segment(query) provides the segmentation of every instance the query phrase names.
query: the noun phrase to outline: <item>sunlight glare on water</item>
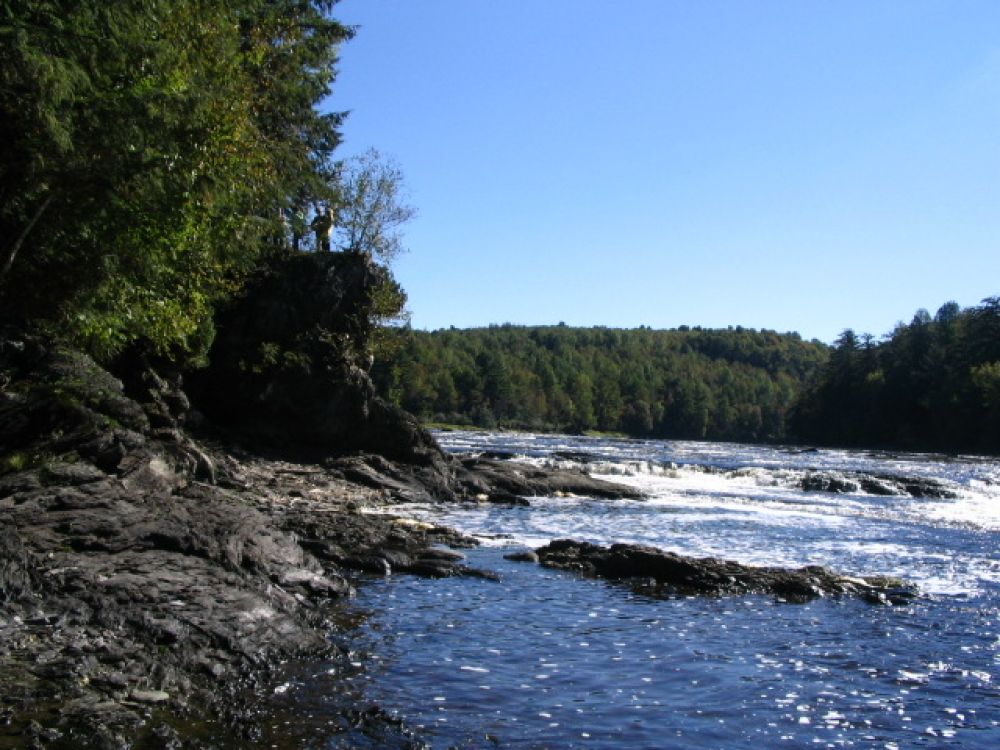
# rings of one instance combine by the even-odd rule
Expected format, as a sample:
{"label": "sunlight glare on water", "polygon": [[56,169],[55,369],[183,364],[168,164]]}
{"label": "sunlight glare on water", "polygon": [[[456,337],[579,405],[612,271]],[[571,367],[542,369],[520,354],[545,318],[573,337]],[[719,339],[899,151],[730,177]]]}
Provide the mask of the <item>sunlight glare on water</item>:
{"label": "sunlight glare on water", "polygon": [[[1000,622],[1000,562],[997,555],[997,464],[984,459],[835,451],[807,452],[748,446],[460,432],[437,435],[448,450],[510,452],[526,462],[579,466],[647,491],[647,500],[602,501],[589,498],[533,498],[530,507],[479,505],[405,506],[394,511],[453,526],[480,538],[484,545],[469,553],[468,565],[500,573],[501,582],[461,578],[433,581],[403,575],[373,579],[362,585],[355,606],[364,613],[357,673],[348,681],[412,727],[433,747],[592,748],[929,747],[1000,748]],[[907,607],[881,607],[850,599],[822,599],[798,606],[761,596],[650,598],[623,586],[505,560],[504,553],[567,537],[602,543],[637,542],[696,556],[720,556],[752,564],[823,565],[851,574],[892,573],[919,584],[923,595]],[[820,472],[854,482],[863,475],[930,479],[954,498],[802,490],[803,478]]]}

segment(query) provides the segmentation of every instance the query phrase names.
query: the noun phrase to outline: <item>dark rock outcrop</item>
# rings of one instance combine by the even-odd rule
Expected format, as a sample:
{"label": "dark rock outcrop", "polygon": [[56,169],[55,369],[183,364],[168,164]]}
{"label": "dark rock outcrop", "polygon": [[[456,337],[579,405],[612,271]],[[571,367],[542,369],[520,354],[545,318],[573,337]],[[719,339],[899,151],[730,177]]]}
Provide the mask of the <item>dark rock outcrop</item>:
{"label": "dark rock outcrop", "polygon": [[616,544],[609,547],[571,540],[557,540],[535,551],[543,566],[614,580],[632,581],[645,593],[682,595],[691,594],[717,595],[770,594],[785,600],[800,602],[824,596],[857,596],[874,603],[889,604],[908,603],[916,594],[915,589],[899,580],[881,576],[860,578],[841,575],[820,566],[809,566],[798,569],[748,566],[715,558],[693,558],[647,546]]}
{"label": "dark rock outcrop", "polygon": [[465,479],[467,487],[474,493],[477,481],[489,499],[495,502],[521,502],[525,497],[540,496],[575,495],[604,499],[643,498],[643,493],[635,488],[593,478],[581,470],[548,467],[540,468],[528,464],[478,456],[468,456],[460,460],[465,473],[459,475]]}
{"label": "dark rock outcrop", "polygon": [[803,490],[842,494],[860,491],[871,495],[890,496],[905,496],[948,499],[957,497],[956,492],[939,481],[927,478],[882,474],[869,474],[861,472],[842,473],[821,471],[807,473],[798,483]]}
{"label": "dark rock outcrop", "polygon": [[470,541],[449,530],[380,513],[365,513],[397,498],[384,488],[366,489],[321,466],[285,463],[208,449],[180,430],[184,401],[167,401],[176,385],[152,372],[130,384],[142,401],[131,399],[124,384],[81,354],[25,336],[0,336],[0,449],[0,717],[0,742],[27,746],[44,733],[84,738],[78,746],[123,747],[151,728],[147,713],[154,705],[161,716],[209,716],[237,718],[248,707],[243,697],[283,660],[306,657],[336,658],[329,640],[328,606],[350,592],[358,571],[404,571],[425,576],[480,575],[441,545],[468,545]]}
{"label": "dark rock outcrop", "polygon": [[243,442],[314,460],[356,452],[376,453],[387,458],[425,466],[441,461],[441,451],[413,417],[376,396],[370,377],[372,320],[378,292],[390,281],[386,271],[363,254],[319,253],[288,257],[277,262],[246,289],[246,294],[217,316],[217,335],[209,356],[211,365],[194,379],[194,398],[199,408],[218,425],[225,427]]}
{"label": "dark rock outcrop", "polygon": [[[33,720],[48,730],[77,733],[88,746],[124,747],[149,726],[146,706],[158,705],[166,716],[235,718],[254,707],[246,702],[276,666],[291,658],[339,658],[328,639],[330,604],[352,592],[357,574],[405,572],[427,576],[484,575],[463,565],[462,557],[440,545],[468,546],[472,542],[450,530],[383,513],[363,513],[378,506],[381,495],[342,481],[318,467],[219,456],[221,486],[191,481],[173,489],[130,487],[117,476],[107,475],[70,486],[30,483],[0,500],[0,708],[10,723],[0,729],[0,739],[25,737]],[[236,481],[229,473],[238,474],[242,490],[226,489]]]}
{"label": "dark rock outcrop", "polygon": [[193,401],[205,414],[237,440],[282,456],[320,461],[345,479],[391,494],[397,501],[464,500],[523,503],[526,496],[570,493],[609,498],[639,496],[634,490],[591,479],[581,471],[556,470],[544,471],[509,462],[474,457],[461,462],[443,452],[425,429],[410,415],[377,397],[367,371],[372,360],[369,348],[374,299],[388,281],[386,271],[361,254],[321,253],[283,258],[249,287],[246,295],[217,317],[218,336],[210,353],[211,366],[196,376]]}

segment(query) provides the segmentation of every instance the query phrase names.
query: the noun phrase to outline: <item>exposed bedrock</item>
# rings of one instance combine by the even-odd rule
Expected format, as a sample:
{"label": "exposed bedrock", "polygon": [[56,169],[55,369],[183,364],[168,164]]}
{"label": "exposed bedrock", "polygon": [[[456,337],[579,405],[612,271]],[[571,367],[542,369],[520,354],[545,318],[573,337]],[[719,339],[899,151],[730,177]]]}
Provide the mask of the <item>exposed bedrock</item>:
{"label": "exposed bedrock", "polygon": [[957,497],[956,492],[939,481],[926,478],[884,474],[868,474],[860,472],[827,472],[815,471],[809,473],[800,480],[800,487],[805,490],[827,492],[838,494],[851,493],[860,491],[871,495],[894,496],[905,496],[948,499]]}
{"label": "exposed bedrock", "polygon": [[386,271],[363,254],[315,253],[282,259],[250,285],[244,295],[216,317],[217,335],[209,356],[211,365],[193,378],[193,397],[198,407],[242,442],[313,460],[353,452],[369,452],[417,465],[430,466],[441,460],[441,451],[413,417],[376,396],[370,379],[372,320],[376,296],[389,279]]}
{"label": "exposed bedrock", "polygon": [[[208,717],[230,723],[237,737],[253,728],[254,695],[276,665],[289,659],[340,658],[328,638],[338,600],[350,595],[359,575],[404,573],[433,577],[460,575],[494,577],[466,566],[460,549],[475,543],[453,530],[392,514],[392,506],[401,502],[454,500],[520,502],[520,497],[565,492],[610,497],[632,494],[574,472],[548,474],[522,464],[449,457],[409,417],[365,403],[362,443],[338,442],[317,462],[280,459],[281,445],[272,444],[269,456],[191,437],[187,426],[198,420],[177,373],[134,351],[119,360],[121,380],[78,352],[8,329],[0,335],[0,747],[63,742],[79,747],[128,747],[144,736],[155,746],[170,746],[178,721]],[[276,419],[276,435],[291,439],[311,399],[335,398],[336,390],[318,388],[286,414],[262,417],[247,405],[247,424]],[[288,455],[303,454],[334,413],[318,408],[311,438],[285,447]],[[393,434],[387,453],[348,451],[349,445],[379,447],[378,429]],[[343,419],[329,435],[348,436],[354,418],[338,411]],[[265,400],[265,407],[280,411],[279,402]]]}
{"label": "exposed bedrock", "polygon": [[254,708],[248,697],[277,664],[291,658],[338,657],[329,640],[331,608],[348,595],[357,572],[405,572],[428,576],[483,575],[464,566],[461,554],[444,548],[472,543],[454,531],[389,515],[380,507],[403,498],[386,489],[368,489],[321,465],[292,463],[210,448],[188,436],[182,428],[187,406],[178,379],[134,370],[128,387],[79,352],[6,331],[0,338],[0,738],[0,746],[29,747],[55,740],[79,747],[128,747],[146,732],[162,731],[169,740],[172,730],[160,720],[209,716],[232,722],[237,736],[253,723],[244,719]]}
{"label": "exposed bedrock", "polygon": [[539,468],[529,464],[486,457],[468,456],[462,458],[461,465],[473,478],[477,477],[491,488],[497,499],[502,499],[505,494],[513,499],[540,496],[574,495],[606,499],[640,498],[644,497],[642,492],[634,488],[593,478],[581,469],[547,467]]}
{"label": "exposed bedrock", "polygon": [[[842,575],[819,566],[809,566],[797,569],[749,566],[716,558],[693,558],[647,546],[618,544],[607,547],[584,542],[562,539],[535,550],[539,562],[544,566],[612,580],[630,581],[648,593],[667,595],[703,594],[714,595],[770,594],[788,601],[801,602],[825,596],[856,596],[877,604],[904,604],[912,600],[917,593],[914,587],[894,578],[878,576],[860,578]],[[513,559],[531,560],[530,555]]]}

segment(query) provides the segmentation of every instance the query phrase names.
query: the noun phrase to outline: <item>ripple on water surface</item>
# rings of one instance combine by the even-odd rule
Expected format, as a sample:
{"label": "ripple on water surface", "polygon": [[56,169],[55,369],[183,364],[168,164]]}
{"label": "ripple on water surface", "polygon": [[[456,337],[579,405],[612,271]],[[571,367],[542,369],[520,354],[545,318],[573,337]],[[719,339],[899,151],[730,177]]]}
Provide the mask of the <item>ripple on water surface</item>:
{"label": "ripple on water surface", "polygon": [[416,725],[434,747],[558,747],[619,748],[820,746],[825,747],[1000,747],[996,708],[1000,696],[991,678],[997,666],[996,612],[952,601],[930,601],[904,609],[874,607],[851,599],[790,606],[765,597],[649,599],[620,586],[502,560],[500,549],[474,551],[471,563],[503,572],[503,582],[460,579],[435,581],[398,576],[375,581],[363,588],[356,605],[371,612],[362,632],[365,654],[358,655],[359,673],[351,680],[364,684],[365,695]]}
{"label": "ripple on water surface", "polygon": [[[585,498],[537,498],[529,509],[488,506],[425,506],[399,510],[478,535],[489,545],[470,553],[470,565],[500,571],[502,582],[467,579],[428,580],[405,576],[369,580],[353,605],[361,623],[346,642],[357,648],[351,673],[335,682],[302,679],[287,691],[305,707],[320,703],[319,691],[352,691],[396,714],[437,747],[588,748],[953,747],[1000,748],[1000,641],[998,635],[1000,580],[996,530],[1000,528],[1000,470],[994,460],[838,451],[805,454],[781,448],[527,435],[450,433],[441,436],[449,449],[511,451],[534,463],[584,464],[649,491],[650,501],[596,501]],[[822,600],[794,606],[763,597],[649,599],[618,586],[502,559],[505,545],[539,546],[556,537],[645,543],[697,556],[713,555],[755,564],[821,564],[853,574],[892,573],[916,582],[927,595],[905,608],[878,607],[852,600]],[[803,491],[800,479],[811,470],[922,477],[946,484],[958,496],[939,499]]]}

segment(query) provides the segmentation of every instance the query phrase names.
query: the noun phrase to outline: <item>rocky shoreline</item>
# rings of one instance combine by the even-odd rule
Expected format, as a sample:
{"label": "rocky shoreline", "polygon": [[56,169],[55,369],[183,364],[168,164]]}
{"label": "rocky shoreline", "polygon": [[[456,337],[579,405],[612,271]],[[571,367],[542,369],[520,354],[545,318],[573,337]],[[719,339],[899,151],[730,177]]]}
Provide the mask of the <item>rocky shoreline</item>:
{"label": "rocky shoreline", "polygon": [[[351,364],[333,362],[334,349],[319,347],[311,369],[279,369],[271,380],[261,375],[244,396],[261,412],[253,417],[260,436],[267,417],[275,420],[266,440],[245,448],[233,444],[248,417],[229,423],[208,421],[192,406],[178,376],[159,370],[145,358],[122,364],[117,378],[80,352],[18,332],[0,332],[0,748],[202,748],[272,746],[275,739],[263,731],[267,701],[287,664],[344,663],[351,646],[338,643],[344,602],[367,575],[496,576],[467,566],[460,550],[477,542],[453,530],[400,516],[393,507],[406,502],[528,503],[531,496],[576,495],[613,499],[638,497],[632,488],[593,479],[581,469],[543,469],[486,455],[456,457],[445,454],[413,418],[374,398],[366,378]],[[647,581],[647,589],[711,594],[768,591],[791,598],[814,592],[851,593],[891,601],[899,586],[868,581],[863,584],[809,569],[803,582],[787,571],[769,571],[770,589],[731,565],[702,562],[678,581],[664,574],[668,552],[619,546],[609,549],[564,540],[537,552],[543,564],[605,577]],[[341,695],[323,732],[343,734],[346,747],[423,747],[404,724],[375,707]],[[310,412],[306,401],[282,421],[278,415],[300,384],[323,373],[310,398],[340,400],[337,410]],[[316,435],[327,435],[337,449],[318,455]],[[311,418],[309,442],[295,443],[300,425]],[[354,434],[344,411],[356,412],[363,429]],[[373,450],[385,443],[389,457]]]}
{"label": "rocky shoreline", "polygon": [[[466,567],[460,550],[477,542],[448,528],[400,517],[392,507],[426,492],[417,481],[404,482],[408,468],[360,455],[312,465],[198,446],[213,468],[213,482],[180,475],[165,461],[166,446],[146,440],[146,462],[133,463],[127,476],[110,475],[83,461],[56,463],[8,474],[0,480],[0,602],[0,713],[0,747],[202,747],[254,744],[261,698],[274,684],[279,666],[291,660],[340,661],[347,657],[332,641],[338,601],[350,596],[359,576],[401,573],[437,577],[460,575],[494,577],[490,572]],[[767,593],[792,602],[830,595],[853,595],[875,603],[907,603],[915,593],[898,580],[848,578],[814,566],[797,570],[750,567],[711,558],[695,559],[636,545],[601,546],[559,539],[527,556],[545,566],[624,581],[651,595],[710,595]],[[343,730],[408,747],[422,746],[404,725],[372,706],[344,705]],[[525,467],[489,459],[491,478],[506,476],[508,483],[526,482]],[[553,480],[527,466],[527,475],[587,493],[589,478],[575,485],[559,474]],[[202,742],[189,734],[193,722],[212,739]],[[458,465],[474,466],[484,459],[469,456]],[[466,501],[487,502],[489,494],[479,493]]]}
{"label": "rocky shoreline", "polygon": [[[25,337],[6,337],[0,344],[4,378],[0,411],[0,519],[0,747],[237,747],[253,742],[261,691],[285,661],[341,658],[331,639],[338,602],[352,595],[358,576],[402,573],[432,577],[492,574],[465,567],[460,549],[476,542],[447,528],[403,518],[392,512],[393,505],[414,500],[523,503],[525,495],[562,491],[631,495],[631,490],[593,480],[581,472],[544,473],[494,461],[481,471],[476,458],[462,461],[446,455],[414,424],[421,451],[411,463],[358,452],[317,461],[296,461],[192,437],[183,423],[191,407],[179,385],[147,368],[138,387],[129,388],[81,353]],[[349,731],[420,746],[401,725],[372,706],[343,706]]]}
{"label": "rocky shoreline", "polygon": [[[48,466],[45,478],[23,471],[5,479],[25,485],[0,500],[4,523],[0,536],[0,642],[1,748],[61,743],[99,747],[125,747],[136,738],[170,739],[175,734],[170,717],[217,718],[237,729],[253,707],[242,700],[283,660],[335,657],[329,641],[328,605],[352,594],[352,572],[401,570],[428,576],[478,574],[461,566],[461,555],[441,548],[473,543],[448,529],[408,522],[390,514],[371,514],[387,502],[378,492],[354,485],[316,467],[264,460],[239,460],[217,454],[219,484],[190,481],[169,491],[95,473],[82,463]],[[163,470],[144,468],[162,480]],[[243,489],[225,487],[238,481]],[[75,484],[63,484],[71,473]]]}

